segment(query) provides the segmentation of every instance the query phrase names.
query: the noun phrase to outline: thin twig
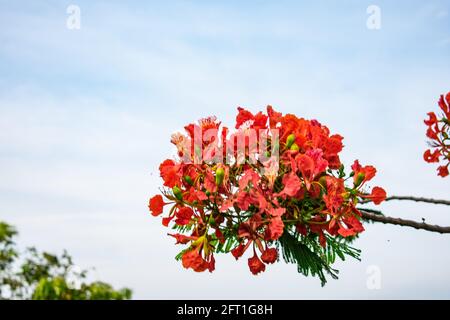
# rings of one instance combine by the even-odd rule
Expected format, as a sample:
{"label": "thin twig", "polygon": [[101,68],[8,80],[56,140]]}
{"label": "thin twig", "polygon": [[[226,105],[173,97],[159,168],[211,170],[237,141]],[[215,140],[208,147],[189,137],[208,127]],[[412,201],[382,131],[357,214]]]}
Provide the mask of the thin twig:
{"label": "thin twig", "polygon": [[391,224],[411,227],[416,229],[420,229],[443,234],[444,233],[450,233],[450,227],[441,226],[428,224],[424,222],[420,223],[412,220],[408,220],[399,218],[390,217],[370,212],[366,211],[364,209],[360,209],[363,218],[370,220],[387,224]]}
{"label": "thin twig", "polygon": [[[406,200],[418,202],[424,202],[428,203],[437,204],[450,205],[450,200],[436,199],[420,197],[408,196],[390,196],[385,199],[385,201],[396,200]],[[364,201],[360,201],[360,203],[368,203],[372,201],[370,200],[362,200]]]}
{"label": "thin twig", "polygon": [[429,203],[438,204],[450,205],[450,200],[436,199],[420,197],[408,196],[391,196],[386,198],[386,201],[393,200],[407,200],[419,202],[425,202]]}
{"label": "thin twig", "polygon": [[372,213],[379,215],[385,215],[379,210],[372,209],[368,208],[364,208],[358,207],[356,208],[361,211],[361,210]]}

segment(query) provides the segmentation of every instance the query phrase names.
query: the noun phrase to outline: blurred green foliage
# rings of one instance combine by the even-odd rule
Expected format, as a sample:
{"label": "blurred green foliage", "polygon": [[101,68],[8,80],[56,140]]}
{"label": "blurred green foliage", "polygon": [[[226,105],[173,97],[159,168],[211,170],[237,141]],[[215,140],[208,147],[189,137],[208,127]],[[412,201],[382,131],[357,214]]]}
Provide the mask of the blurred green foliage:
{"label": "blurred green foliage", "polygon": [[34,248],[29,248],[20,253],[14,241],[17,232],[15,228],[5,223],[0,221],[0,300],[7,299],[59,300],[121,300],[130,299],[132,295],[131,289],[125,288],[116,291],[110,284],[98,281],[89,283],[86,279],[88,274],[88,270],[82,270],[75,266],[70,255],[66,252],[59,256],[44,252],[40,252]]}

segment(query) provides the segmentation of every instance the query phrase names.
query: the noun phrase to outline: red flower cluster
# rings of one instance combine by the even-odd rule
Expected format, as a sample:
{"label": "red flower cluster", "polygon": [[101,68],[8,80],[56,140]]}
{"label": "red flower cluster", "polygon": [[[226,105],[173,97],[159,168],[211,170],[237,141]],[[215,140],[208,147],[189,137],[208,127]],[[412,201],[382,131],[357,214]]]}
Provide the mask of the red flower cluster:
{"label": "red flower cluster", "polygon": [[443,164],[437,168],[438,174],[439,176],[444,177],[448,176],[449,172],[450,158],[450,91],[445,97],[441,94],[438,104],[443,113],[438,119],[437,115],[433,112],[428,113],[429,118],[423,122],[428,126],[426,134],[431,140],[429,144],[431,148],[425,151],[423,156],[425,161],[431,163],[438,163],[442,157]]}
{"label": "red flower cluster", "polygon": [[238,260],[251,245],[252,256],[247,260],[250,271],[255,275],[265,270],[266,265],[277,261],[279,254],[275,243],[287,232],[294,232],[311,238],[323,247],[327,247],[327,236],[347,238],[365,231],[360,221],[361,215],[356,206],[360,200],[368,200],[378,204],[386,198],[386,193],[381,187],[374,187],[369,194],[364,186],[377,174],[374,166],[362,166],[356,159],[347,178],[338,155],[343,147],[342,136],[330,133],[328,128],[315,120],[307,120],[291,114],[283,115],[268,105],[267,114],[260,112],[254,114],[239,107],[236,119],[236,130],[232,133],[213,117],[201,120],[196,124],[189,124],[185,128],[187,134],[176,133],[171,138],[178,150],[178,160],[168,159],[162,162],[159,168],[164,183],[163,196],[157,194],[149,200],[149,208],[153,216],[159,216],[166,206],[170,207],[161,222],[166,226],[172,225],[179,233],[169,234],[176,239],[176,243],[188,245],[179,255],[184,267],[196,271],[215,270],[214,252],[230,252]]}

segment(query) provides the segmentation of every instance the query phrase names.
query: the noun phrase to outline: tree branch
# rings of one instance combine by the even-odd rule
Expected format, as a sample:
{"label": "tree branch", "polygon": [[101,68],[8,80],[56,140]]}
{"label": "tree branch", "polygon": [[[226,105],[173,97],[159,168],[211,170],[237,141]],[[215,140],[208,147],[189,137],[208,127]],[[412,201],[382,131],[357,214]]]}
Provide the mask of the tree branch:
{"label": "tree branch", "polygon": [[407,200],[419,202],[425,202],[429,203],[438,204],[450,205],[450,200],[435,199],[429,198],[420,197],[408,196],[391,196],[386,198],[386,201],[393,200]]}
{"label": "tree branch", "polygon": [[367,211],[367,209],[360,209],[363,218],[365,219],[383,223],[386,224],[391,224],[411,227],[416,229],[420,229],[443,234],[444,233],[450,233],[450,227],[446,227],[442,226],[428,224],[424,222],[420,223],[412,220],[408,220],[399,218],[390,217]]}
{"label": "tree branch", "polygon": [[[420,197],[408,196],[390,196],[385,199],[385,201],[396,200],[406,200],[418,202],[424,202],[428,203],[437,204],[450,205],[450,200],[436,199]],[[372,201],[373,200],[362,200],[364,201],[360,201],[360,203],[368,203]]]}

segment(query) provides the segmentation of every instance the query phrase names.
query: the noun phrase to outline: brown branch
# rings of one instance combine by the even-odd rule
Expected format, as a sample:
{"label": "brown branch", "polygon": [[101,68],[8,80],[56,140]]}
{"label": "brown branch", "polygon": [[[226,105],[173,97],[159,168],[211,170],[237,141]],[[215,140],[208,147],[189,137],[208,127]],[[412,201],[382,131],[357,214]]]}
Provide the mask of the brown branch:
{"label": "brown branch", "polygon": [[383,212],[382,212],[379,210],[372,209],[368,208],[364,208],[358,207],[356,208],[360,211],[365,211],[371,213],[375,213],[373,214],[384,216]]}
{"label": "brown branch", "polygon": [[[406,200],[418,202],[424,202],[428,203],[437,204],[450,205],[450,200],[436,199],[420,197],[408,196],[390,196],[385,199],[385,201],[396,200]],[[368,203],[372,201],[370,200],[362,200],[364,201],[360,201],[360,203]]]}
{"label": "brown branch", "polygon": [[419,202],[424,202],[428,203],[439,204],[450,205],[450,200],[435,199],[429,198],[420,197],[408,196],[391,196],[386,198],[386,201],[393,200],[407,200]]}
{"label": "brown branch", "polygon": [[428,224],[424,222],[420,223],[412,220],[408,220],[399,218],[390,217],[367,211],[364,209],[360,209],[361,214],[362,212],[362,217],[368,220],[379,222],[386,224],[391,224],[411,227],[416,229],[420,229],[443,234],[444,233],[450,233],[450,227],[446,227],[442,226]]}

